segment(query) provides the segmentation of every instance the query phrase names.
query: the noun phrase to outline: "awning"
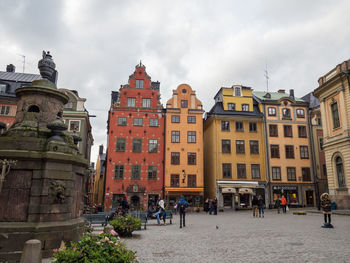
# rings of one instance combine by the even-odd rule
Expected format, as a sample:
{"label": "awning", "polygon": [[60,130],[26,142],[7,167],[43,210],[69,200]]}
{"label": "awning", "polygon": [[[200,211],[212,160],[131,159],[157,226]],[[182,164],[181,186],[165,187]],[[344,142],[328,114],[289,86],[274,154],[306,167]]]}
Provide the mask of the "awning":
{"label": "awning", "polygon": [[236,192],[235,188],[222,188],[222,193],[228,193],[235,194]]}
{"label": "awning", "polygon": [[253,194],[254,193],[252,189],[250,188],[239,188],[239,193],[242,194]]}

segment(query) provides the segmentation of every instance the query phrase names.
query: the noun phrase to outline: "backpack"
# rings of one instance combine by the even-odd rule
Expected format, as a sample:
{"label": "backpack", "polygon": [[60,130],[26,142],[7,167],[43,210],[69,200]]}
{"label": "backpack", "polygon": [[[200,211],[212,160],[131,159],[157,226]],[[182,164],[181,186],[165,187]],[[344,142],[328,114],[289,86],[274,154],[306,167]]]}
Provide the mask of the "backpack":
{"label": "backpack", "polygon": [[184,203],[183,203],[180,205],[180,209],[179,209],[181,213],[185,212],[186,207]]}

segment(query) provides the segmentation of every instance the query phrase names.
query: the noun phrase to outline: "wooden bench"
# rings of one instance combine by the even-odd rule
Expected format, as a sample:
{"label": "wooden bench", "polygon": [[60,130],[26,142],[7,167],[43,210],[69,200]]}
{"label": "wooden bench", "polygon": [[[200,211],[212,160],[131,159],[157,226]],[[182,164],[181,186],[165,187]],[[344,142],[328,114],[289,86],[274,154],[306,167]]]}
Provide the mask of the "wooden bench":
{"label": "wooden bench", "polygon": [[105,213],[99,213],[97,214],[83,214],[84,218],[92,224],[101,224],[102,226],[106,224],[107,222],[106,218],[107,214]]}

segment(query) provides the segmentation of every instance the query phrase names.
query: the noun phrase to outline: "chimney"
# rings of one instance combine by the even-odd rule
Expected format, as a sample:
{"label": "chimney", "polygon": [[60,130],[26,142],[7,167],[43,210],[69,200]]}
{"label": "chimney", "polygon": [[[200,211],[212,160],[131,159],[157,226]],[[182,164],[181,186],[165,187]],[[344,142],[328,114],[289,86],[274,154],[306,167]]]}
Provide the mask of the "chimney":
{"label": "chimney", "polygon": [[99,146],[99,153],[100,155],[103,154],[103,148],[104,148],[103,144]]}
{"label": "chimney", "polygon": [[15,71],[15,66],[13,64],[9,64],[8,66],[7,64],[6,71],[7,72],[9,72],[14,73]]}
{"label": "chimney", "polygon": [[285,93],[285,90],[284,89],[280,89],[279,88],[278,93]]}
{"label": "chimney", "polygon": [[294,98],[294,89],[290,89],[290,93],[289,91],[290,95],[289,95],[293,100]]}

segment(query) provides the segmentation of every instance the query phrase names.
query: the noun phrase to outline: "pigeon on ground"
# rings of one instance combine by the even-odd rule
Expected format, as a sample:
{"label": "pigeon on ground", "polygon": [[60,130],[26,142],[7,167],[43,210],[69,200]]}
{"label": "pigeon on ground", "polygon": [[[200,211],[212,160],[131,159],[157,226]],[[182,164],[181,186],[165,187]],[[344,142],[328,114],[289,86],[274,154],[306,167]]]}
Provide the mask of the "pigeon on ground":
{"label": "pigeon on ground", "polygon": [[216,224],[216,229],[220,229],[219,228]]}

